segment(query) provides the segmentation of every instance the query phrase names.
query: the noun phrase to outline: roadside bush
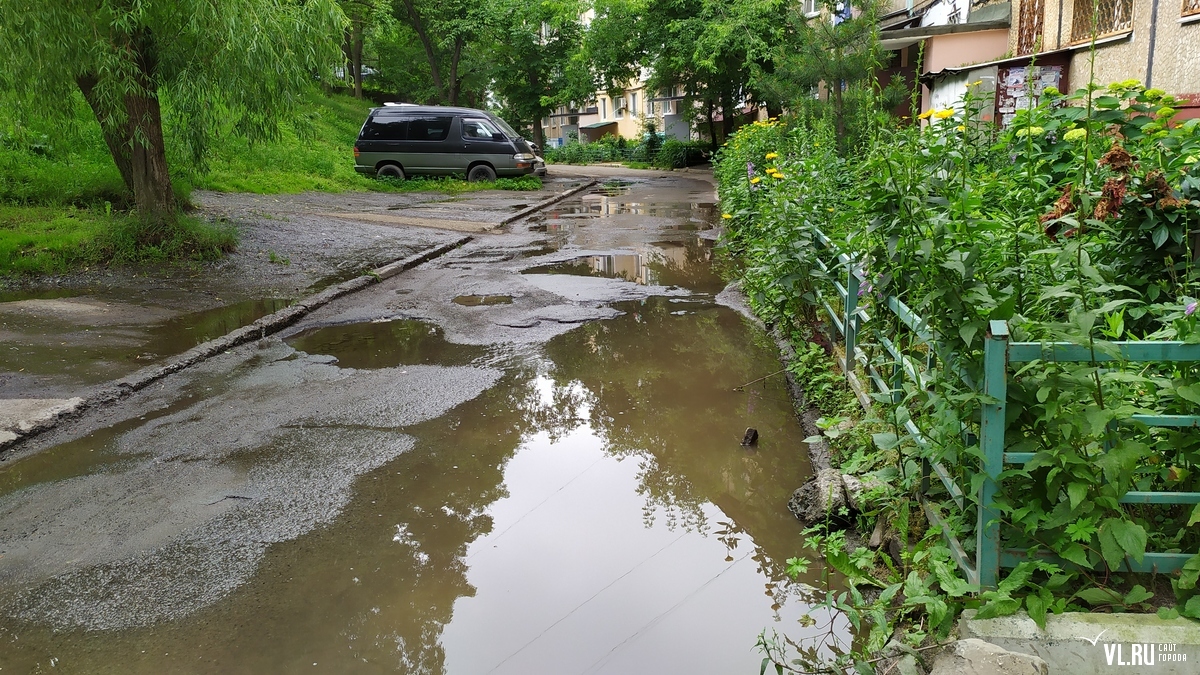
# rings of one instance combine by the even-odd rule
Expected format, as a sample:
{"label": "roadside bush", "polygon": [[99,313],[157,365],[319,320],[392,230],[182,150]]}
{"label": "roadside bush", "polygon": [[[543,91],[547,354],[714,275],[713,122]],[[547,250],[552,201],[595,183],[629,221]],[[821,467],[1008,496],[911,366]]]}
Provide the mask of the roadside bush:
{"label": "roadside bush", "polygon": [[707,146],[704,142],[692,141],[686,142],[671,138],[664,141],[653,162],[656,167],[666,169],[686,168],[686,167],[704,163],[707,152]]}
{"label": "roadside bush", "polygon": [[[1092,363],[1040,362],[1010,374],[1006,452],[1032,453],[1032,463],[1010,466],[997,503],[1007,548],[1048,551],[1057,558],[1024,561],[999,586],[974,599],[935,530],[904,540],[903,566],[864,549],[847,556],[844,539],[818,532],[811,541],[854,585],[880,585],[884,601],[867,601],[855,590],[834,603],[872,626],[864,652],[878,651],[892,635],[893,620],[909,617],[909,644],[949,631],[955,613],[967,603],[980,605],[983,618],[1025,609],[1040,624],[1049,611],[1149,611],[1200,618],[1200,554],[1175,578],[1117,572],[1123,560],[1142,560],[1147,551],[1200,552],[1200,507],[1120,504],[1128,490],[1200,492],[1200,439],[1192,432],[1132,423],[1133,414],[1193,414],[1200,403],[1200,367],[1190,363],[1097,363],[1114,352],[1111,340],[1200,340],[1195,235],[1200,225],[1200,120],[1176,124],[1175,98],[1132,81],[1080,90],[1069,97],[1050,89],[1039,107],[1019,113],[1004,131],[974,120],[977,101],[970,93],[959,108],[928,112],[926,125],[869,128],[862,149],[843,157],[827,122],[755,122],[739,131],[720,152],[716,170],[726,228],[725,245],[744,260],[744,284],[754,310],[770,322],[813,325],[824,310],[816,292],[834,280],[818,263],[817,227],[865,278],[859,302],[870,317],[864,339],[896,338],[901,331],[881,301],[896,297],[924,319],[937,348],[925,387],[905,386],[897,403],[881,395],[872,410],[882,427],[868,450],[887,465],[872,474],[884,487],[873,515],[884,523],[918,521],[919,461],[940,461],[972,498],[977,492],[979,449],[972,437],[987,398],[971,382],[981,382],[982,343],[991,320],[1008,320],[1014,340],[1070,342],[1092,351]],[[975,523],[970,515],[947,520],[962,541],[972,543]],[[910,419],[925,431],[929,447],[916,447],[903,429]]]}

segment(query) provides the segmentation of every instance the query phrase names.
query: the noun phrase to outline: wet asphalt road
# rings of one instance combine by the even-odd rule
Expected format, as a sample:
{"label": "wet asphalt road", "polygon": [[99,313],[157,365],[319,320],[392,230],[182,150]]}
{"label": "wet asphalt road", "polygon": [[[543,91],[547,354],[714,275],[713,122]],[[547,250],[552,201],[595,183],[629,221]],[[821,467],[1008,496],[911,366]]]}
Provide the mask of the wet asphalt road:
{"label": "wet asphalt road", "polygon": [[[433,262],[323,307],[279,335],[232,350],[36,439],[17,460],[0,464],[0,665],[5,671],[146,672],[386,672],[659,672],[680,663],[754,665],[753,636],[773,622],[793,622],[807,611],[807,590],[782,574],[784,559],[799,552],[799,530],[782,505],[809,472],[784,387],[769,381],[740,394],[733,388],[777,369],[771,344],[746,320],[718,303],[723,284],[710,266],[717,214],[712,183],[697,176],[630,174],[500,231],[489,232]],[[748,455],[735,442],[749,424],[763,431],[764,445]],[[714,653],[677,651],[707,629]],[[557,499],[567,519],[533,525]]]}

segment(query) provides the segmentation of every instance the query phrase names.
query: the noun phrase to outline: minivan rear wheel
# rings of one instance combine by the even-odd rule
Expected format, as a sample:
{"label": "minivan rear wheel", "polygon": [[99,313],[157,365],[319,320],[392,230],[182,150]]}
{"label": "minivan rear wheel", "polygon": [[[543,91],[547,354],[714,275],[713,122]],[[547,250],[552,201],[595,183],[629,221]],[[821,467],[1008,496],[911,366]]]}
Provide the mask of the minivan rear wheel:
{"label": "minivan rear wheel", "polygon": [[400,166],[393,164],[387,164],[377,168],[376,176],[380,178],[391,178],[397,180],[405,180],[406,176],[403,170]]}
{"label": "minivan rear wheel", "polygon": [[491,182],[496,180],[496,173],[489,165],[480,164],[471,168],[468,174],[468,182]]}

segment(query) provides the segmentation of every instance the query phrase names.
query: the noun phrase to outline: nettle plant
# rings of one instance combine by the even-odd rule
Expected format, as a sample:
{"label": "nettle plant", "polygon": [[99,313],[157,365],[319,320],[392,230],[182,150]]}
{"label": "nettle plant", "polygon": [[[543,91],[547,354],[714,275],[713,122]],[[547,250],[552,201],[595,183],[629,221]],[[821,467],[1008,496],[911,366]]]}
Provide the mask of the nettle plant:
{"label": "nettle plant", "polygon": [[[892,503],[915,497],[911,468],[921,453],[957,471],[961,486],[977,487],[979,451],[967,431],[978,426],[983,338],[990,320],[1007,320],[1015,341],[1067,341],[1111,357],[1115,340],[1172,339],[1198,343],[1195,247],[1200,230],[1200,121],[1177,122],[1173,97],[1130,81],[1103,87],[1092,85],[1066,97],[1050,88],[1039,106],[1020,112],[1004,131],[978,120],[977,110],[988,102],[971,88],[961,105],[928,113],[924,124],[873,128],[866,146],[838,157],[830,130],[807,120],[753,125],[736,134],[718,158],[717,173],[727,227],[726,244],[743,258],[745,288],[755,309],[769,321],[812,321],[820,311],[813,291],[828,281],[819,266],[810,225],[820,228],[857,265],[865,280],[860,300],[872,318],[867,330],[894,339],[902,349],[919,356],[922,349],[880,305],[886,295],[899,298],[926,320],[937,344],[925,387],[907,386],[899,404],[878,396],[875,413],[894,430],[881,453],[891,459]],[[1007,451],[1035,453],[1032,463],[1007,467],[999,503],[1006,546],[1052,553],[1066,564],[1031,556],[998,589],[981,595],[983,616],[1027,609],[1040,624],[1048,612],[1077,608],[1159,610],[1200,618],[1199,555],[1177,576],[1115,573],[1124,559],[1141,560],[1147,550],[1194,553],[1200,550],[1200,507],[1118,504],[1128,490],[1200,491],[1200,436],[1187,430],[1153,429],[1128,421],[1133,414],[1190,414],[1200,402],[1200,369],[1190,364],[1097,361],[1077,363],[1035,362],[1010,373]],[[916,419],[932,442],[926,451],[904,444],[901,424]],[[950,522],[969,543],[973,517]],[[928,592],[949,590],[935,581]]]}

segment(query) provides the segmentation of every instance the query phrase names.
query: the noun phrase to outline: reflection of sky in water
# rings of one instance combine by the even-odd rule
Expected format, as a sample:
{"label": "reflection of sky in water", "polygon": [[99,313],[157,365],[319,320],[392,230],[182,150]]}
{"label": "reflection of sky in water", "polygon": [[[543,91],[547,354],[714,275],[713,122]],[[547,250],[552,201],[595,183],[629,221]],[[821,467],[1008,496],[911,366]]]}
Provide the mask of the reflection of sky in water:
{"label": "reflection of sky in water", "polygon": [[[761,570],[762,551],[717,505],[702,499],[689,503],[672,503],[646,486],[648,469],[655,462],[639,455],[614,456],[605,437],[587,422],[596,412],[589,404],[590,393],[578,382],[556,389],[552,381],[540,377],[534,385],[544,407],[574,401],[574,410],[557,410],[561,420],[575,421],[551,431],[538,431],[525,438],[504,471],[508,496],[489,506],[493,530],[470,544],[466,554],[467,579],[477,592],[454,603],[453,621],[443,629],[447,673],[541,673],[752,672],[761,657],[751,650],[758,632],[772,626],[797,638],[820,629],[803,629],[798,621],[808,608],[798,586]],[[817,612],[818,626],[828,622],[826,614]]]}

